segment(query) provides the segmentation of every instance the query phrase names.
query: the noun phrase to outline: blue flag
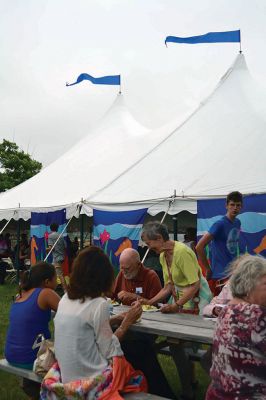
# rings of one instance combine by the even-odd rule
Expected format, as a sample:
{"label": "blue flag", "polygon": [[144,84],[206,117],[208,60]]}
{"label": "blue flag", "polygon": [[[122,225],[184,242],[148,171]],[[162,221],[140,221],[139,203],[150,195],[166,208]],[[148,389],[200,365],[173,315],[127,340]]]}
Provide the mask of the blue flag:
{"label": "blue flag", "polygon": [[75,85],[83,81],[84,80],[88,80],[94,84],[107,85],[120,85],[120,75],[108,76],[101,77],[97,78],[95,78],[88,74],[84,73],[83,73],[79,75],[76,82],[69,84],[70,83],[66,83],[66,86],[70,86]]}
{"label": "blue flag", "polygon": [[[260,195],[250,195],[244,197],[242,212],[236,217],[241,221],[240,244],[239,242],[240,247],[239,252],[242,253],[257,254],[266,257],[266,194],[262,194]],[[197,201],[197,235],[200,237],[209,230],[212,225],[218,220],[222,218],[226,213],[225,204],[227,199],[223,199],[201,200]]]}
{"label": "blue flag", "polygon": [[144,219],[147,213],[147,208],[129,211],[110,212],[93,209],[93,218],[94,222],[93,231],[93,240],[94,244],[102,248],[109,257],[110,261],[117,270],[118,268],[120,255],[123,250],[127,248],[132,248],[137,249],[138,247],[140,236]]}
{"label": "blue flag", "polygon": [[235,30],[237,31],[215,32],[210,32],[206,34],[197,36],[187,37],[183,37],[167,36],[165,40],[165,45],[169,42],[178,43],[192,44],[205,43],[238,42],[240,42],[240,30]]}

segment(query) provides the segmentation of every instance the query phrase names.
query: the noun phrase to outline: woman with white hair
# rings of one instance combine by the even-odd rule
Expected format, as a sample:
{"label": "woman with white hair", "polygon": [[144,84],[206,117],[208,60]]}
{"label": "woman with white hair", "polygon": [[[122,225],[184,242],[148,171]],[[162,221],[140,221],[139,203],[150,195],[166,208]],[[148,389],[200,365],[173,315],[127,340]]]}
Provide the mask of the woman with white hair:
{"label": "woman with white hair", "polygon": [[266,260],[259,256],[254,256],[248,255],[240,260],[237,267],[230,278],[230,287],[233,298],[224,309],[220,312],[214,334],[212,361],[212,365],[210,373],[212,380],[206,395],[206,400],[231,400],[236,399],[241,400],[266,399]]}

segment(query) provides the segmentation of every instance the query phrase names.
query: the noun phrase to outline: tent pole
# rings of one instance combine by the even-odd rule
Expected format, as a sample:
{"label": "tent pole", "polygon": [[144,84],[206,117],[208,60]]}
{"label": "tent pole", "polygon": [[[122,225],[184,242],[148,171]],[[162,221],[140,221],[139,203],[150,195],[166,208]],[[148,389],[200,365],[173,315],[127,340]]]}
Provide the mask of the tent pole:
{"label": "tent pole", "polygon": [[[8,225],[12,219],[14,217],[11,217],[0,231],[0,234],[2,234],[5,229]],[[15,216],[15,211],[14,214]]]}
{"label": "tent pole", "polygon": [[84,214],[81,214],[80,217],[80,249],[81,251],[84,247]]}
{"label": "tent pole", "polygon": [[174,241],[177,241],[178,239],[178,222],[176,217],[173,217],[173,227]]}
{"label": "tent pole", "polygon": [[90,245],[92,245],[92,241],[94,240],[92,240],[93,234],[93,226],[90,226],[89,231],[90,229]]}
{"label": "tent pole", "polygon": [[20,279],[19,272],[20,274],[19,263],[20,245],[20,240],[21,224],[21,220],[22,219],[18,218],[17,223],[17,233],[16,237],[17,241],[17,245],[15,257],[15,267],[17,271],[17,283],[19,283],[19,277]]}
{"label": "tent pole", "polygon": [[81,213],[82,209],[83,199],[82,197],[79,211],[79,215],[80,231],[80,249],[81,251],[84,247],[84,214]]}

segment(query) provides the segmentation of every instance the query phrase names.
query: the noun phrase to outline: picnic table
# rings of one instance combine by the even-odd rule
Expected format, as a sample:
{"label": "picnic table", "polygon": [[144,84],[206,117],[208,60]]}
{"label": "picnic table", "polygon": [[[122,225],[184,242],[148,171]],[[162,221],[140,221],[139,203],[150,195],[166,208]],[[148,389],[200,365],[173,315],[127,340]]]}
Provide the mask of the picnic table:
{"label": "picnic table", "polygon": [[[207,344],[212,344],[214,328],[215,326],[215,320],[205,318],[201,316],[182,313],[164,314],[159,311],[153,312],[143,311],[140,321],[130,326],[129,330],[139,332],[158,335],[173,339],[177,339]],[[113,308],[113,314],[118,314],[127,311],[131,307],[119,305]]]}

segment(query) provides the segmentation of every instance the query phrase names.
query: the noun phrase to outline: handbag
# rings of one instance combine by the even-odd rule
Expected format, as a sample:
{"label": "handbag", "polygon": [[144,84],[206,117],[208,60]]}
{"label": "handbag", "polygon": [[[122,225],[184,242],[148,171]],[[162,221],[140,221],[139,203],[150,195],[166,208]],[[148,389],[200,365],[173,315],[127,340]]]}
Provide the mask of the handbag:
{"label": "handbag", "polygon": [[35,359],[33,367],[33,371],[38,375],[42,377],[44,377],[48,371],[56,361],[54,349],[54,342],[44,337],[43,334],[39,334],[36,338],[32,347],[33,350],[37,348],[39,348],[36,359]]}

